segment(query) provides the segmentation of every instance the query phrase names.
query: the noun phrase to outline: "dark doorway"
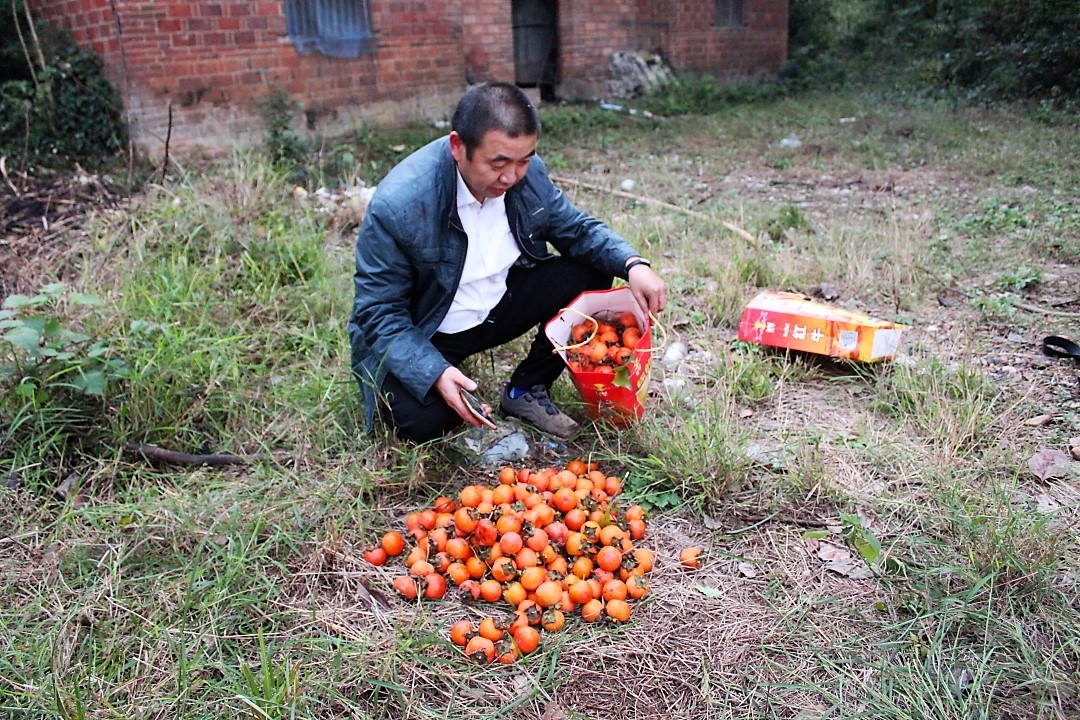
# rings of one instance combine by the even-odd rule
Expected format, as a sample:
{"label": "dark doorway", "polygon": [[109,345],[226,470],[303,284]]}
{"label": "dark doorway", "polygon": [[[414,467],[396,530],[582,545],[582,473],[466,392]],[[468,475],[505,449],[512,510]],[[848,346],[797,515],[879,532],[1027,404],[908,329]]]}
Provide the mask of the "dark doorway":
{"label": "dark doorway", "polygon": [[558,73],[557,0],[512,0],[512,17],[515,71],[515,83],[522,87],[539,87],[542,100],[554,100]]}

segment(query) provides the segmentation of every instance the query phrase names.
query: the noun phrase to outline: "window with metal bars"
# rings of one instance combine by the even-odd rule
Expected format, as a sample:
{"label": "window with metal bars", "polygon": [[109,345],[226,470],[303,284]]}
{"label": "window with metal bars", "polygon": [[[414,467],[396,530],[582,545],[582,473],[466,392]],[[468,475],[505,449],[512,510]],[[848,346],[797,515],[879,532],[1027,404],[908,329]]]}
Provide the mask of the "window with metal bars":
{"label": "window with metal bars", "polygon": [[316,52],[335,58],[356,58],[375,49],[375,40],[371,30],[369,0],[285,0],[288,36],[299,53],[304,54]]}
{"label": "window with metal bars", "polygon": [[713,25],[717,27],[742,27],[745,25],[744,14],[744,4],[743,0],[715,0],[713,21]]}

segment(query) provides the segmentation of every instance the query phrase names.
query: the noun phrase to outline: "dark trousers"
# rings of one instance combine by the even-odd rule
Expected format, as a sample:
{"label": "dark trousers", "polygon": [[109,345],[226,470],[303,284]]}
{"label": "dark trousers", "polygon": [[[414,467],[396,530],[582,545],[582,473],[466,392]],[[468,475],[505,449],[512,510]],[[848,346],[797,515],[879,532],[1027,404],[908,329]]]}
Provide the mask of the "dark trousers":
{"label": "dark trousers", "polygon": [[[536,334],[528,353],[511,376],[510,385],[525,389],[538,385],[550,387],[566,366],[543,332],[543,326],[583,291],[611,288],[613,277],[574,260],[559,256],[530,268],[513,267],[508,275],[506,294],[483,323],[476,327],[454,334],[436,333],[430,340],[449,363],[456,366],[472,355],[504,344],[536,329]],[[418,442],[433,439],[461,425],[463,421],[433,388],[423,399],[416,399],[393,374],[387,374],[381,389],[385,403],[380,403],[381,414],[400,437]],[[497,399],[489,397],[489,402],[497,403]]]}

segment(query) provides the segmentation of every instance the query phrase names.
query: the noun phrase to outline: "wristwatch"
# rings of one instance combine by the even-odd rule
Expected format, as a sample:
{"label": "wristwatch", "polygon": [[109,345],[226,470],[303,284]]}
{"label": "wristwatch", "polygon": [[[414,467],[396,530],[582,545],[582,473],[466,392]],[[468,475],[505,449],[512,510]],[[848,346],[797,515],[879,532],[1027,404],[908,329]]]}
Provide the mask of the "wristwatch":
{"label": "wristwatch", "polygon": [[639,256],[633,257],[628,260],[625,266],[625,270],[628,274],[631,269],[636,266],[640,265],[644,265],[651,268],[651,262]]}

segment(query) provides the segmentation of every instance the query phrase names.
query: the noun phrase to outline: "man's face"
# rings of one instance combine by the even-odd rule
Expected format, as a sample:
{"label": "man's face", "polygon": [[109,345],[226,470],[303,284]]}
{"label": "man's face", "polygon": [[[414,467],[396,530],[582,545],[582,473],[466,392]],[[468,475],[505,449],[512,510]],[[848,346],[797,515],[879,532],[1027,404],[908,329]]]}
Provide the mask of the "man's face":
{"label": "man's face", "polygon": [[501,196],[515,184],[523,178],[535,153],[538,137],[534,135],[511,137],[502,131],[488,131],[469,159],[463,142],[455,131],[450,134],[451,151],[463,179],[478,201]]}

